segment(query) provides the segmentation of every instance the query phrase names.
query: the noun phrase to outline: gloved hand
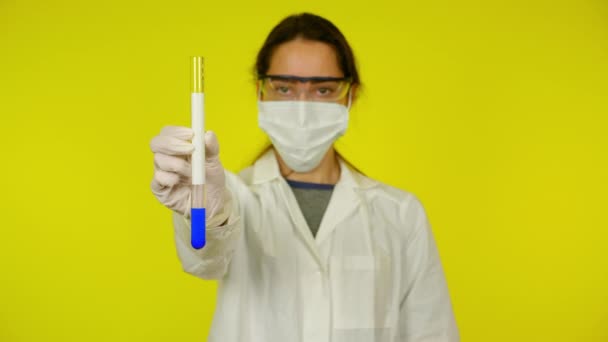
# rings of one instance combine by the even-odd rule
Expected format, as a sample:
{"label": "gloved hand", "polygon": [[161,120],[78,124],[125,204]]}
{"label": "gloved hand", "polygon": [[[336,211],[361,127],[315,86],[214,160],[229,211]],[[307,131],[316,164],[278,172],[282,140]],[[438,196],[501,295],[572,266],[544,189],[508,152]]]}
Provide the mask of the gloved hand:
{"label": "gloved hand", "polygon": [[[151,149],[154,154],[154,177],[151,183],[152,192],[162,204],[189,219],[191,204],[191,168],[190,157],[194,149],[191,141],[195,133],[189,127],[167,126],[162,128],[160,134],[152,139],[150,145]],[[205,134],[206,202],[206,210],[207,226],[211,226],[211,219],[217,225],[222,223],[229,217],[229,210],[224,210],[225,203],[230,202],[230,196],[225,187],[225,177],[224,170],[219,159],[219,145],[215,134],[208,130]]]}

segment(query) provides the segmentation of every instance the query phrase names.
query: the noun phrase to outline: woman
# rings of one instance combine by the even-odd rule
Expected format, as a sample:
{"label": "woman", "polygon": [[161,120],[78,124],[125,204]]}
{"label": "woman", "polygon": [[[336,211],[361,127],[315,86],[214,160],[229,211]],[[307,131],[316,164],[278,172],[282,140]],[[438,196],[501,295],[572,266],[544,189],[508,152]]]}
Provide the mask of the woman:
{"label": "woman", "polygon": [[422,206],[413,195],[369,179],[348,165],[335,151],[332,143],[346,131],[349,107],[355,102],[360,81],[351,48],[339,30],[326,19],[307,13],[287,17],[273,29],[259,52],[256,65],[259,124],[272,140],[273,147],[237,176],[223,169],[218,156],[218,141],[212,132],[206,132],[207,245],[198,251],[190,247],[189,241],[190,163],[192,130],[184,127],[166,127],[151,142],[155,163],[155,172],[152,189],[156,197],[173,212],[177,251],[184,270],[200,278],[220,280],[217,304],[209,341],[236,342],[330,341],[335,342],[380,341],[459,341],[445,279],[433,238]]}

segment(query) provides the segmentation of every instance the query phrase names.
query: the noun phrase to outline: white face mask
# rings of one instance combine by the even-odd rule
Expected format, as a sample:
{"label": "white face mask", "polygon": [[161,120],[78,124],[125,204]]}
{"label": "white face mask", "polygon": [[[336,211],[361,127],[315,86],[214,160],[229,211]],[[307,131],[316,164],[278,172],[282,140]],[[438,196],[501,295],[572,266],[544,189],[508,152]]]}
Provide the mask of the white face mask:
{"label": "white face mask", "polygon": [[297,172],[308,172],[318,166],[325,154],[335,141],[345,133],[348,123],[351,98],[349,92],[349,106],[334,103],[303,101],[258,101],[258,119],[260,128],[268,135],[279,154],[288,167]]}

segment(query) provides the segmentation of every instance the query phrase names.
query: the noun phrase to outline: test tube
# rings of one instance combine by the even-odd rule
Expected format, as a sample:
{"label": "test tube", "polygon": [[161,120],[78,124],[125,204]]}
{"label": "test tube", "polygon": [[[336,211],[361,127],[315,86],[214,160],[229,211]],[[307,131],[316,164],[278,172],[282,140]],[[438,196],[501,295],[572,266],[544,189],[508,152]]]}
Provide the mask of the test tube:
{"label": "test tube", "polygon": [[204,82],[203,71],[203,57],[199,56],[193,56],[191,62],[191,112],[192,128],[194,132],[193,142],[194,150],[191,157],[192,171],[191,215],[191,244],[193,248],[198,249],[203,248],[205,244],[205,231],[206,227],[205,210],[206,201],[205,196],[205,163],[204,122],[204,95],[203,86]]}

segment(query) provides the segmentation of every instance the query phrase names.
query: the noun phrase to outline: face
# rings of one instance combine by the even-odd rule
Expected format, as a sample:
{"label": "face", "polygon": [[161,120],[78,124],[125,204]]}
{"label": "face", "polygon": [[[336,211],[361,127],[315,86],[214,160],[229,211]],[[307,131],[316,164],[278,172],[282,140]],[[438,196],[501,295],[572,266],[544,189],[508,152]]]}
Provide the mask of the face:
{"label": "face", "polygon": [[[303,77],[333,77],[338,78],[345,77],[338,64],[337,55],[332,46],[322,42],[301,39],[297,39],[282,44],[276,47],[272,55],[269,68],[266,74],[273,75],[289,75]],[[348,96],[338,102],[346,105],[348,102]],[[351,89],[354,101],[354,92],[356,89]]]}

